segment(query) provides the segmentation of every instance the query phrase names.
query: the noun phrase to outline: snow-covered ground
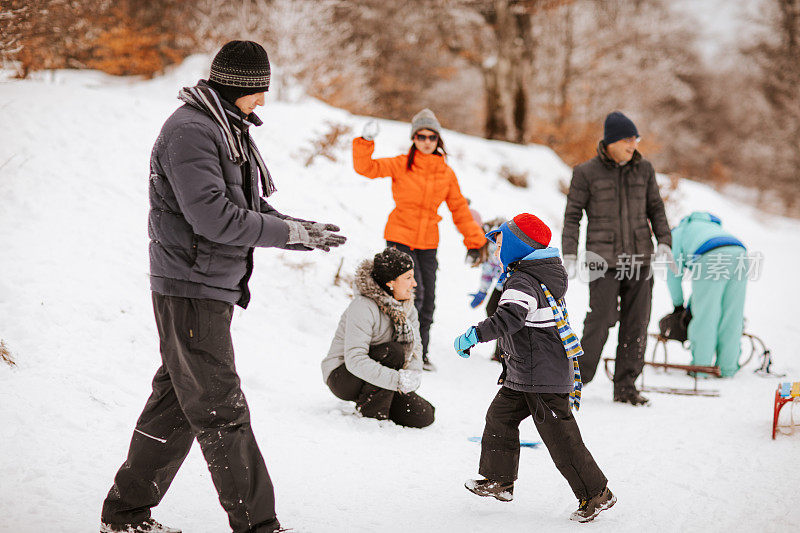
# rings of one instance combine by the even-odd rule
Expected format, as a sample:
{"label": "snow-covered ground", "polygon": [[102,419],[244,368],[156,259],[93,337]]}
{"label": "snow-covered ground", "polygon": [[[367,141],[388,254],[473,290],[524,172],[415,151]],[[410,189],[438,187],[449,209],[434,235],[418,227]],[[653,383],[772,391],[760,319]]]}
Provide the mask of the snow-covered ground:
{"label": "snow-covered ground", "polygon": [[[800,469],[800,434],[770,439],[773,395],[778,379],[757,377],[754,360],[732,380],[701,383],[722,390],[719,399],[651,394],[652,407],[636,408],[611,402],[611,383],[603,374],[585,389],[578,420],[588,447],[607,476],[620,502],[590,525],[579,525],[566,519],[577,503],[544,449],[524,449],[513,503],[477,498],[463,489],[463,480],[476,475],[479,447],[466,438],[481,434],[485,411],[497,388],[498,365],[489,361],[490,345],[479,346],[467,361],[452,352],[452,338],[485,316],[483,309],[470,310],[467,295],[477,287],[479,273],[463,265],[464,249],[444,205],[436,318],[432,333],[431,357],[440,370],[425,374],[420,392],[436,406],[437,421],[429,429],[411,430],[353,416],[353,406],[336,399],[322,383],[319,365],[351,293],[347,284],[333,284],[338,269],[349,275],[359,260],[381,249],[383,226],[392,205],[389,180],[368,181],[352,171],[348,139],[334,151],[337,161],[320,158],[303,167],[304,152],[333,122],[352,126],[356,135],[365,119],[308,99],[294,104],[270,102],[259,113],[266,123],[254,133],[279,188],[271,203],[284,212],[340,224],[350,241],[329,254],[257,250],[250,309],[236,311],[233,326],[238,367],[252,412],[253,427],[275,483],[279,519],[299,532],[569,531],[587,527],[595,531],[791,531],[800,523],[796,478]],[[178,106],[177,89],[204,76],[209,60],[194,57],[170,75],[148,82],[113,79],[93,72],[48,72],[38,79],[0,83],[0,334],[17,360],[16,368],[0,365],[0,531],[20,533],[97,531],[101,503],[122,460],[159,360],[149,292],[146,225],[149,150],[165,118]],[[800,380],[796,311],[800,288],[794,273],[800,261],[800,224],[727,199],[704,185],[683,181],[669,212],[672,223],[693,209],[709,209],[721,217],[728,228],[765,257],[761,279],[749,285],[746,313],[749,329],[765,339],[785,380]],[[531,211],[551,224],[558,244],[565,199],[557,186],[571,171],[547,148],[514,146],[446,132],[450,160],[465,193],[485,218]],[[191,533],[226,531],[227,524],[198,446],[194,447],[154,517]],[[376,155],[393,155],[408,149],[408,125],[382,120]],[[567,296],[574,326],[580,331],[588,299],[588,286],[574,281]],[[497,175],[503,165],[529,173],[530,189],[515,189]],[[665,283],[658,279],[654,290],[653,321],[672,309]],[[691,386],[686,375],[649,373],[650,384]],[[523,438],[539,438],[530,419],[521,428]],[[671,358],[686,361],[689,356],[674,345]]]}

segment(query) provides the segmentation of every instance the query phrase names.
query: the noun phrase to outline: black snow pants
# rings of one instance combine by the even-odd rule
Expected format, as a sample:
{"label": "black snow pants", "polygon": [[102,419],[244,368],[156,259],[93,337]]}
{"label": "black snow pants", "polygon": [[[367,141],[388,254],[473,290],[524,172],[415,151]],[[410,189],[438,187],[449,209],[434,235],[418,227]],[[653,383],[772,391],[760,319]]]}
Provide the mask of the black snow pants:
{"label": "black snow pants", "polygon": [[207,463],[222,506],[227,513],[233,533],[255,533],[272,532],[280,527],[275,513],[273,485],[251,428],[249,411],[235,367],[230,330],[233,307],[222,301],[173,297],[153,293],[154,311],[159,334],[162,363],[153,380],[151,394],[136,424],[126,460],[117,473],[102,509],[102,521],[111,524],[139,523],[150,517],[150,511],[164,496],[196,438]]}
{"label": "black snow pants", "polygon": [[430,328],[432,324],[435,307],[435,290],[438,266],[437,249],[412,249],[401,243],[387,241],[387,246],[395,248],[409,254],[413,258],[415,280],[417,284],[415,298],[415,305],[419,318],[423,356],[427,361]]}
{"label": "black snow pants", "polygon": [[614,375],[614,389],[616,393],[624,393],[635,388],[634,382],[642,372],[647,341],[647,329],[650,318],[653,281],[649,266],[643,266],[640,273],[634,278],[625,275],[621,280],[616,279],[618,271],[613,269],[606,272],[603,277],[590,282],[589,287],[590,294],[589,311],[586,316],[581,342],[584,354],[578,359],[583,383],[587,384],[594,378],[610,328],[620,321]]}
{"label": "black snow pants", "polygon": [[[426,400],[414,392],[404,394],[376,386],[361,379],[349,372],[344,364],[331,371],[326,384],[338,398],[348,401],[355,401],[357,409],[364,417],[374,418],[383,420],[388,419],[401,426],[421,428],[431,425],[434,420],[434,407]],[[403,367],[405,360],[404,349],[401,343],[391,342],[370,347],[369,356],[384,366],[397,370]]]}
{"label": "black snow pants", "polygon": [[519,424],[528,417],[532,416],[540,436],[557,468],[569,484],[577,499],[590,498],[600,493],[606,486],[607,480],[583,442],[577,423],[570,410],[568,394],[523,393],[502,386],[491,404],[486,415],[486,423],[482,439],[479,474],[494,481],[511,482],[517,480],[520,455]]}

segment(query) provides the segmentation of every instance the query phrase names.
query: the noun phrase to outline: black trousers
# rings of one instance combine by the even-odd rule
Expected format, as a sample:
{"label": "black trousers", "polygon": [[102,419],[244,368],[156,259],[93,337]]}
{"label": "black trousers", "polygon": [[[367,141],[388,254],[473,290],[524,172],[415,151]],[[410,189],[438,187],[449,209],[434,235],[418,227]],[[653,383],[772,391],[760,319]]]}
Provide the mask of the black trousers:
{"label": "black trousers", "polygon": [[626,276],[621,280],[616,279],[617,270],[608,270],[602,278],[590,282],[589,287],[590,294],[589,311],[585,318],[583,334],[581,342],[584,353],[579,359],[582,380],[584,384],[588,383],[594,378],[610,328],[619,320],[620,324],[619,328],[614,377],[614,392],[624,392],[635,388],[634,382],[642,372],[647,342],[647,329],[650,318],[653,281],[649,266],[643,266],[639,275],[631,280]]}
{"label": "black trousers", "polygon": [[488,479],[504,482],[511,482],[517,480],[520,455],[519,424],[528,417],[532,416],[540,436],[557,468],[569,484],[577,499],[590,498],[600,493],[607,486],[607,480],[583,442],[578,426],[569,406],[568,394],[548,394],[524,393],[501,386],[486,415],[486,423],[482,439],[479,473]]}
{"label": "black trousers", "polygon": [[423,356],[427,358],[430,328],[432,323],[435,306],[435,290],[438,266],[437,249],[414,250],[403,244],[395,242],[387,241],[387,246],[396,248],[409,254],[414,262],[415,280],[417,284],[415,299],[415,305],[419,318]]}
{"label": "black trousers", "polygon": [[[431,425],[434,420],[434,407],[425,399],[413,392],[405,394],[382,388],[367,382],[350,373],[343,363],[331,372],[326,383],[337,398],[349,401],[355,401],[357,409],[363,416],[383,420],[388,419],[402,426],[421,428]],[[397,370],[403,367],[405,357],[402,345],[394,342],[371,346],[369,353],[370,357],[385,366]]]}
{"label": "black trousers", "polygon": [[150,511],[164,496],[196,438],[207,463],[222,506],[228,514],[230,526],[235,533],[258,533],[275,531],[279,526],[275,512],[273,486],[250,425],[250,415],[235,367],[230,330],[232,306],[221,301],[172,297],[153,293],[153,305],[159,335],[162,363],[153,380],[151,394],[136,424],[126,460],[117,473],[102,509],[102,521],[113,524],[138,523],[150,517]]}

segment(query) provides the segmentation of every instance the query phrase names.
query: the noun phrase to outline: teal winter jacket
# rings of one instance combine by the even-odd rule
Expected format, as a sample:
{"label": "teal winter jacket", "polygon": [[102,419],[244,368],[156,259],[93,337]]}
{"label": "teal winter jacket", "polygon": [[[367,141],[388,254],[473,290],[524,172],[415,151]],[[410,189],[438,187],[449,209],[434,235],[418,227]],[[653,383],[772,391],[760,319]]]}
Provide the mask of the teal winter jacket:
{"label": "teal winter jacket", "polygon": [[685,217],[681,221],[672,231],[672,251],[679,270],[678,275],[669,270],[667,272],[667,283],[674,306],[684,305],[684,297],[681,284],[684,269],[691,267],[693,261],[708,251],[725,246],[744,246],[741,241],[723,229],[720,219],[710,213],[697,211]]}

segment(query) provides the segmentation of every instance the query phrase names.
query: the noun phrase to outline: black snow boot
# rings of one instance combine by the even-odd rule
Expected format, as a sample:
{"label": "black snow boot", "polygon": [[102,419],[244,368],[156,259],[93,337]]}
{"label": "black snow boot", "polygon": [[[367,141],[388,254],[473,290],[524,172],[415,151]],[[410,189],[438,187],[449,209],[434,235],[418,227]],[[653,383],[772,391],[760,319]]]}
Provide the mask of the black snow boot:
{"label": "black snow boot", "polygon": [[627,389],[629,390],[614,391],[614,402],[629,403],[635,406],[644,405],[649,405],[649,399],[641,394],[635,389]]}
{"label": "black snow boot", "polygon": [[182,533],[181,530],[164,526],[151,518],[149,518],[142,522],[137,524],[111,524],[103,523],[101,524],[100,533]]}
{"label": "black snow boot", "polygon": [[465,482],[465,487],[474,494],[485,497],[493,497],[501,501],[508,502],[513,500],[513,492],[514,482],[502,482],[486,479],[474,480],[472,479]]}
{"label": "black snow boot", "polygon": [[597,495],[589,499],[584,499],[580,500],[579,508],[571,514],[570,519],[574,521],[583,522],[587,522],[592,520],[602,511],[611,507],[616,503],[617,499],[607,487]]}

